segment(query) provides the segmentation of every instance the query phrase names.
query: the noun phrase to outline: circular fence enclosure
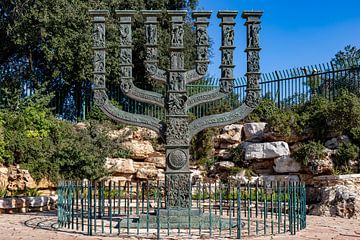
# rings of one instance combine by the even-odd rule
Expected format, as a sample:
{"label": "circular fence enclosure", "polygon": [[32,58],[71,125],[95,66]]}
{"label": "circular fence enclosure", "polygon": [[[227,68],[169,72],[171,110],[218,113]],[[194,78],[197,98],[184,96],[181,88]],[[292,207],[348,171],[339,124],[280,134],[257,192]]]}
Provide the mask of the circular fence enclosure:
{"label": "circular fence enclosure", "polygon": [[165,237],[183,237],[196,236],[216,239],[222,237],[238,239],[245,236],[272,235],[290,232],[291,235],[306,227],[306,199],[305,184],[297,182],[266,182],[258,180],[254,182],[230,182],[226,184],[213,181],[199,181],[191,183],[191,205],[187,208],[167,207],[166,182],[156,181],[114,182],[64,181],[58,187],[58,227],[64,229],[71,229],[88,235],[127,236],[136,236],[143,237],[156,235],[158,239]]}

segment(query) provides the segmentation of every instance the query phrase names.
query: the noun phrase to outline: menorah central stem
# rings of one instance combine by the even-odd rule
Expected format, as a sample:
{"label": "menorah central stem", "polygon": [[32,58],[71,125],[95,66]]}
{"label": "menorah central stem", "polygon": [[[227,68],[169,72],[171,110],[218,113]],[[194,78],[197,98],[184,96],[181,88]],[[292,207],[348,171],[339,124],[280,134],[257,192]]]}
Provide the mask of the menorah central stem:
{"label": "menorah central stem", "polygon": [[186,104],[188,98],[186,88],[184,62],[184,38],[184,18],[186,15],[186,11],[167,11],[171,18],[171,44],[170,48],[171,54],[170,65],[167,88],[167,114],[166,119],[167,123],[166,136],[166,154],[167,162],[166,175],[167,195],[168,199],[167,204],[168,208],[179,207],[181,208],[189,206],[190,188],[189,153],[189,145],[188,116],[186,112],[187,107]]}

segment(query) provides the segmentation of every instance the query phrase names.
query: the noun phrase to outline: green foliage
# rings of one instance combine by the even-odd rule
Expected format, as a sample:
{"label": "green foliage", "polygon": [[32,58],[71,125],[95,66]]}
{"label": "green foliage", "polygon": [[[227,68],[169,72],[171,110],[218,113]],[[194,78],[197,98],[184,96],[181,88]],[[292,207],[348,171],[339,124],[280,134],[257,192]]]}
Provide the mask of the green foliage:
{"label": "green foliage", "polygon": [[[190,153],[194,160],[200,160],[204,166],[209,166],[212,158],[213,140],[216,135],[220,134],[220,128],[209,128],[202,131],[195,135],[191,141]],[[239,102],[237,96],[231,93],[227,98],[216,102],[216,104],[212,105],[207,113],[209,115],[219,114],[230,111],[239,106]],[[190,118],[195,119],[194,114]]]}
{"label": "green foliage", "polygon": [[351,128],[350,131],[349,137],[351,138],[352,142],[353,142],[359,146],[360,146],[360,127],[354,127],[356,128]]}
{"label": "green foliage", "polygon": [[348,166],[350,161],[354,160],[358,160],[359,156],[360,148],[354,144],[350,143],[341,143],[338,148],[336,155],[336,162],[335,162],[338,167],[347,166]]}
{"label": "green foliage", "polygon": [[204,157],[199,159],[199,163],[200,165],[205,167],[207,170],[211,170],[210,169],[218,160],[217,158],[213,157]]}
{"label": "green foliage", "polygon": [[25,195],[31,197],[35,197],[40,196],[40,192],[39,189],[35,188],[30,188],[32,189],[26,189],[25,191]]}
{"label": "green foliage", "polygon": [[[76,131],[70,123],[56,119],[45,106],[47,105],[46,101],[42,103],[26,100],[17,111],[6,110],[2,113],[4,130],[3,147],[3,151],[0,150],[0,157],[5,164],[19,164],[30,171],[31,174],[37,181],[44,177],[49,177],[52,181],[56,182],[60,179],[83,179],[81,178],[96,179],[101,177],[106,174],[104,167],[105,159],[113,147],[111,142],[108,138],[104,129],[98,127],[91,121],[89,127],[82,130]],[[39,100],[41,96],[36,95]]]}
{"label": "green foliage", "polygon": [[3,198],[7,196],[7,189],[5,188],[0,188],[0,198]]}
{"label": "green foliage", "polygon": [[329,119],[331,120],[328,125],[329,125],[330,129],[338,134],[348,134],[352,128],[360,127],[360,98],[354,94],[350,92],[346,91],[342,91],[332,102],[331,107],[329,113]]}
{"label": "green foliage", "polygon": [[292,135],[312,137],[313,140],[318,141],[324,141],[330,136],[338,136],[344,134],[349,134],[356,140],[360,134],[357,133],[360,126],[360,98],[346,90],[342,90],[333,100],[320,96],[315,96],[312,101],[304,104],[283,110],[278,109],[272,101],[268,99],[264,99],[254,112],[249,116],[249,120],[267,122],[269,130],[280,136],[287,137]]}
{"label": "green foliage", "polygon": [[229,175],[235,175],[241,172],[243,172],[245,177],[249,179],[254,175],[254,171],[252,169],[248,168],[244,168],[236,166],[232,167],[230,167],[229,170]]}
{"label": "green foliage", "polygon": [[[61,92],[67,94],[74,85],[76,91],[81,92],[82,83],[92,78],[92,27],[91,18],[87,11],[91,9],[107,9],[111,12],[106,22],[107,34],[107,82],[112,83],[117,83],[120,76],[119,55],[118,19],[115,15],[115,9],[130,9],[134,10],[155,9],[165,10],[170,9],[195,9],[198,0],[159,0],[155,1],[133,0],[85,1],[75,0],[71,1],[63,0],[12,1],[6,0],[0,2],[0,30],[1,34],[0,49],[0,80],[6,83],[6,89],[2,89],[1,96],[7,95],[5,102],[14,106],[13,101],[17,101],[20,95],[19,90],[24,79],[30,82],[37,89],[41,85],[46,84],[50,90],[57,90],[61,87]],[[136,14],[134,23],[133,36],[134,51],[133,58],[135,83],[156,87],[153,83],[144,78],[145,73],[143,63],[145,52],[144,18],[140,14]],[[165,14],[160,18],[159,29],[159,54],[160,66],[165,69],[169,64],[167,58],[169,54],[170,30],[169,17]],[[195,61],[195,38],[191,22],[186,22],[184,29],[185,55],[185,67],[189,68]],[[81,105],[80,98],[75,100],[77,105]],[[64,98],[58,98],[59,101],[64,101]],[[12,95],[17,91],[16,97]]]}
{"label": "green foliage", "polygon": [[325,147],[319,142],[310,141],[309,143],[302,143],[293,153],[293,155],[294,159],[301,163],[305,166],[307,165],[309,161],[322,159],[325,155]]}
{"label": "green foliage", "polygon": [[247,117],[247,121],[252,122],[257,122],[268,121],[274,114],[278,114],[280,111],[280,110],[275,104],[275,102],[268,98],[263,98],[260,103],[252,113]]}
{"label": "green foliage", "polygon": [[114,155],[114,157],[123,158],[129,158],[133,155],[132,151],[127,149],[120,148],[117,150],[116,151]]}
{"label": "green foliage", "polygon": [[345,66],[346,67],[350,67],[354,65],[357,65],[359,60],[360,60],[360,49],[358,49],[354,46],[348,45],[346,46],[345,46],[344,50],[340,50],[335,56],[332,60],[335,65]]}

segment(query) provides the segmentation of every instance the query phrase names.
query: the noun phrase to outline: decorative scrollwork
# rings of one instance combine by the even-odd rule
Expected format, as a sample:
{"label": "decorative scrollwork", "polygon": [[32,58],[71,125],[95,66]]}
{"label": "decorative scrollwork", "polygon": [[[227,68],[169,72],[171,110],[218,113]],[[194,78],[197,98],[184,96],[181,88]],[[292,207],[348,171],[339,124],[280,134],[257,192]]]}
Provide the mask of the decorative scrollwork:
{"label": "decorative scrollwork", "polygon": [[259,79],[259,76],[255,74],[248,74],[247,77],[247,89],[258,89],[259,87],[259,82],[258,84]]}
{"label": "decorative scrollwork", "polygon": [[172,91],[183,91],[184,89],[184,77],[182,73],[177,72],[174,72],[170,73],[170,82],[169,89]]}
{"label": "decorative scrollwork", "polygon": [[233,46],[234,44],[234,31],[232,26],[225,26],[223,29],[224,33],[223,31],[223,46]]}
{"label": "decorative scrollwork", "polygon": [[175,170],[178,170],[185,166],[185,165],[187,162],[187,157],[186,153],[182,150],[178,149],[174,149],[176,150],[171,151],[168,157],[168,159],[169,167],[170,167]]}
{"label": "decorative scrollwork", "polygon": [[146,37],[147,43],[153,45],[157,44],[157,34],[156,25],[150,24],[145,26],[146,28]]}
{"label": "decorative scrollwork", "polygon": [[129,92],[132,87],[132,83],[128,80],[122,80],[121,85],[122,86],[120,86],[122,90],[125,94]]}
{"label": "decorative scrollwork", "polygon": [[179,115],[180,114],[186,114],[185,111],[185,104],[187,100],[187,96],[185,94],[173,93],[169,93],[168,106],[169,110],[169,114],[175,114]]}
{"label": "decorative scrollwork", "polygon": [[190,181],[190,175],[188,174],[168,174],[166,178],[166,189],[168,202],[168,206],[166,207],[181,208],[188,208],[190,205],[190,188],[191,190]]}
{"label": "decorative scrollwork", "polygon": [[120,51],[120,63],[123,64],[130,64],[132,63],[132,59],[131,50],[130,48],[122,48]]}
{"label": "decorative scrollwork", "polygon": [[93,40],[93,46],[97,48],[104,48],[105,46],[105,25],[102,23],[94,23]]}
{"label": "decorative scrollwork", "polygon": [[95,105],[101,107],[105,105],[108,99],[108,98],[105,91],[96,90],[95,92],[94,90],[94,101]]}
{"label": "decorative scrollwork", "polygon": [[208,48],[206,47],[198,47],[197,52],[197,59],[200,60],[208,60]]}
{"label": "decorative scrollwork", "polygon": [[105,76],[101,74],[102,75],[96,74],[94,76],[94,81],[95,87],[105,87]]}
{"label": "decorative scrollwork", "polygon": [[172,118],[168,120],[167,125],[166,136],[167,144],[172,145],[186,145],[189,143],[188,122],[186,118]]}
{"label": "decorative scrollwork", "polygon": [[120,45],[126,46],[131,44],[131,29],[130,25],[126,24],[121,24],[120,27]]}
{"label": "decorative scrollwork", "polygon": [[261,29],[261,28],[259,24],[250,24],[248,28],[248,37],[249,35],[248,46],[250,48],[258,48],[259,46],[259,32]]}
{"label": "decorative scrollwork", "polygon": [[232,80],[224,80],[220,81],[220,92],[227,93],[231,92],[233,88],[234,84]]}
{"label": "decorative scrollwork", "polygon": [[249,51],[248,54],[248,59],[247,64],[248,68],[248,72],[258,72],[259,70],[259,59],[260,61],[259,52],[257,51]]}
{"label": "decorative scrollwork", "polygon": [[208,45],[208,35],[207,28],[204,26],[199,26],[196,33],[197,37],[196,41],[197,45]]}
{"label": "decorative scrollwork", "polygon": [[157,67],[155,63],[146,63],[145,66],[147,72],[152,75],[156,74],[157,71]]}
{"label": "decorative scrollwork", "polygon": [[201,75],[205,75],[208,69],[208,64],[206,63],[197,63],[196,67],[197,73]]}
{"label": "decorative scrollwork", "polygon": [[182,24],[175,24],[173,25],[172,36],[172,45],[175,46],[179,47],[183,46],[183,36],[184,32]]}
{"label": "decorative scrollwork", "polygon": [[157,59],[157,48],[149,47],[146,50],[146,59],[152,61]]}
{"label": "decorative scrollwork", "polygon": [[95,52],[94,61],[94,71],[97,72],[101,73],[105,73],[105,51],[97,51]]}
{"label": "decorative scrollwork", "polygon": [[245,102],[246,105],[252,108],[255,108],[259,103],[260,99],[260,95],[258,91],[251,91],[251,90],[247,92]]}

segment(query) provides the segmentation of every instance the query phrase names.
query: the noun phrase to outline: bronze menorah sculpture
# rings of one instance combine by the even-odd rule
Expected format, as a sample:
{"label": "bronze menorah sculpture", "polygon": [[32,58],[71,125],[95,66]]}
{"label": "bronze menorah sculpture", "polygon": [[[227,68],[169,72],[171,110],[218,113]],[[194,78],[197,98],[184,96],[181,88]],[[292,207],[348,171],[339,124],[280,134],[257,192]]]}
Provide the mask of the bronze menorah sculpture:
{"label": "bronze menorah sculpture", "polygon": [[196,67],[188,71],[184,69],[184,27],[184,21],[187,11],[179,10],[167,11],[171,19],[170,69],[166,71],[158,67],[158,58],[157,19],[161,12],[156,10],[145,10],[140,12],[145,16],[146,57],[145,64],[146,70],[150,77],[166,85],[166,92],[165,96],[157,93],[140,89],[133,84],[132,69],[132,22],[136,11],[126,10],[115,11],[120,20],[120,50],[121,88],[124,94],[131,98],[139,101],[156,105],[166,109],[166,120],[162,121],[156,118],[139,114],[128,113],[117,108],[111,104],[106,93],[105,80],[105,18],[110,13],[106,10],[93,10],[89,12],[93,17],[94,31],[93,35],[94,65],[94,92],[95,102],[108,117],[123,123],[145,127],[155,131],[166,140],[166,177],[167,207],[186,207],[190,205],[189,200],[191,188],[189,165],[189,151],[191,138],[197,133],[207,128],[226,125],[239,121],[248,115],[257,105],[260,99],[260,93],[259,80],[260,76],[259,55],[260,48],[259,43],[260,19],[262,12],[256,11],[244,11],[242,17],[246,20],[245,25],[247,29],[247,46],[245,51],[247,55],[247,86],[245,102],[239,107],[226,113],[202,117],[190,122],[188,114],[188,110],[200,104],[221,99],[232,92],[234,78],[233,71],[235,66],[233,61],[234,51],[234,31],[235,19],[237,15],[237,11],[219,11],[217,15],[221,20],[220,26],[222,30],[222,45],[220,49],[222,54],[220,88],[215,90],[199,93],[189,97],[186,91],[186,84],[200,80],[204,78],[209,64],[208,51],[209,45],[208,28],[211,11],[193,11],[196,36]]}

